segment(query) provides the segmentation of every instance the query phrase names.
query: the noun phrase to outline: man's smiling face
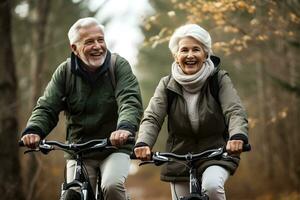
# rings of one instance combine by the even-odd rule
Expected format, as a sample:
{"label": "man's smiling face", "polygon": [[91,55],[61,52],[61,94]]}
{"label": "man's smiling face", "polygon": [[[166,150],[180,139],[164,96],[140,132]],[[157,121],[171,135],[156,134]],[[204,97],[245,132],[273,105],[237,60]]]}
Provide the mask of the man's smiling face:
{"label": "man's smiling face", "polygon": [[71,47],[74,53],[85,63],[89,70],[94,71],[101,66],[104,62],[107,50],[107,48],[104,37],[104,34],[101,28],[97,25],[93,25],[79,29],[79,37],[78,41],[74,43]]}

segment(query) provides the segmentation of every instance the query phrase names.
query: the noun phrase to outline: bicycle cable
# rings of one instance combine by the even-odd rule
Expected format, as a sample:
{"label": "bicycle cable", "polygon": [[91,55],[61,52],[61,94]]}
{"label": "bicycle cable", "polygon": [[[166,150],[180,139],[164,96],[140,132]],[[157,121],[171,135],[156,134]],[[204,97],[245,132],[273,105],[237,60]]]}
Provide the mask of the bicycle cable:
{"label": "bicycle cable", "polygon": [[176,182],[173,182],[173,188],[176,199],[179,200],[178,197],[176,190],[175,185]]}
{"label": "bicycle cable", "polygon": [[91,185],[90,180],[88,175],[88,171],[86,167],[84,162],[82,160],[82,170],[85,177],[86,177],[86,181],[87,181],[89,186],[90,186],[91,189],[93,189]]}

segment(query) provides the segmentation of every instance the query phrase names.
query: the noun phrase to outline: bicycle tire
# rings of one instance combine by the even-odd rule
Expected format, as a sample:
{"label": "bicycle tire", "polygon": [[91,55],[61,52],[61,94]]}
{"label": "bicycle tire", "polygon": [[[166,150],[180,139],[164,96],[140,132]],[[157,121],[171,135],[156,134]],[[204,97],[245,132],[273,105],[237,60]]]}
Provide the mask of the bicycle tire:
{"label": "bicycle tire", "polygon": [[81,200],[84,198],[81,198],[81,194],[78,192],[72,189],[69,189],[65,191],[61,197],[60,200]]}
{"label": "bicycle tire", "polygon": [[180,198],[180,200],[209,200],[209,198],[206,194],[202,195],[201,196],[197,194],[195,195],[196,194],[191,194],[191,195],[184,197]]}

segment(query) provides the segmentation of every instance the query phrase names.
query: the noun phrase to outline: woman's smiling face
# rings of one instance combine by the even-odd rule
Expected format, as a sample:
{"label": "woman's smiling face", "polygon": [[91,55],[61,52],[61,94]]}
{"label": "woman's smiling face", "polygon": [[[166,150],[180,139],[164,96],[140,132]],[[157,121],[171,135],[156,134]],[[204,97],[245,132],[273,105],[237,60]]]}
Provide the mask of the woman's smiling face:
{"label": "woman's smiling face", "polygon": [[206,60],[207,54],[204,50],[203,45],[197,40],[192,37],[183,37],[178,43],[178,50],[176,54],[174,55],[175,59],[175,60],[179,65],[182,70],[185,74],[190,75],[197,73],[202,67],[204,61]]}

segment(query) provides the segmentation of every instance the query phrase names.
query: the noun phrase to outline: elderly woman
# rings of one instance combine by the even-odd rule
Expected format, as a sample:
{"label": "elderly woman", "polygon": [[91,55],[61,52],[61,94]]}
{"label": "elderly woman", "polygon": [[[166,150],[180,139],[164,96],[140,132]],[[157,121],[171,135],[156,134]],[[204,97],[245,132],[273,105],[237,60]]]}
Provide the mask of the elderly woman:
{"label": "elderly woman", "polygon": [[[171,75],[162,78],[157,87],[144,114],[144,117],[141,123],[137,142],[134,151],[137,157],[142,160],[150,160],[151,150],[154,145],[166,115],[168,115],[168,137],[166,147],[166,151],[180,154],[185,154],[189,152],[197,153],[208,149],[217,148],[223,145],[232,156],[233,160],[210,160],[200,163],[198,171],[200,176],[202,176],[202,188],[209,197],[213,200],[226,199],[224,189],[224,185],[229,176],[233,174],[238,166],[239,160],[239,156],[242,151],[242,145],[248,143],[248,125],[246,113],[228,75],[225,71],[219,69],[220,59],[212,55],[211,44],[211,38],[208,32],[196,24],[188,24],[178,28],[171,37],[169,43],[169,47],[174,57],[174,61],[171,67]],[[161,176],[161,180],[170,182],[171,186],[172,199],[189,194],[188,172],[185,166],[177,163],[171,162],[162,168]],[[211,88],[211,79],[216,72],[219,88],[217,98],[213,96]],[[169,93],[173,93],[171,101]]]}

